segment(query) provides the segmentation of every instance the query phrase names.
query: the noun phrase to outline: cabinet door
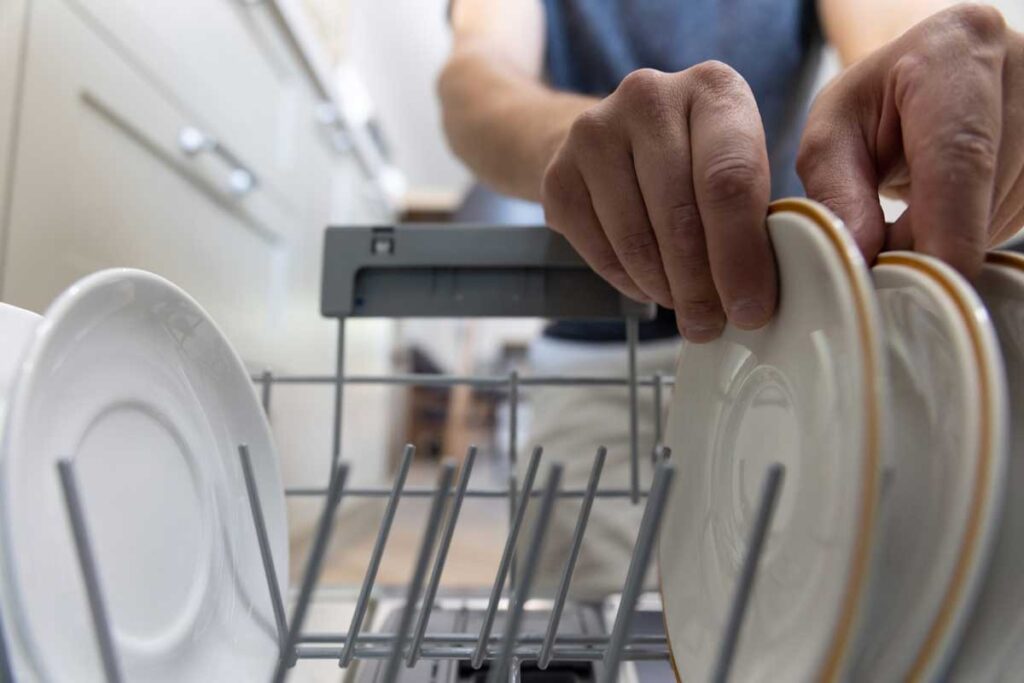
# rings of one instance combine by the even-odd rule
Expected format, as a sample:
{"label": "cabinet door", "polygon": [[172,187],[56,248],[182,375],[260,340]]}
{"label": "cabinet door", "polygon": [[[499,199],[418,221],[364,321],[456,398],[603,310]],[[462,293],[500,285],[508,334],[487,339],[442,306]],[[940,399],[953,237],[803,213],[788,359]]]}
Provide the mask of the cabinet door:
{"label": "cabinet door", "polygon": [[187,155],[179,146],[179,133],[195,122],[76,16],[61,0],[37,0],[32,3],[25,80],[2,292],[4,300],[39,311],[74,280],[98,269],[119,266],[138,267],[161,274],[190,292],[215,318],[249,364],[269,363],[287,293],[288,234],[298,220],[258,187],[242,197],[227,190],[228,165],[214,154]]}
{"label": "cabinet door", "polygon": [[296,178],[301,175],[304,162],[295,143],[294,128],[315,121],[315,108],[304,106],[303,99],[313,88],[273,11],[267,2],[244,2],[232,0],[67,0],[68,4],[97,29],[100,34],[128,59],[139,64],[160,86],[175,93],[188,108],[217,130],[218,135],[288,200],[298,188]]}

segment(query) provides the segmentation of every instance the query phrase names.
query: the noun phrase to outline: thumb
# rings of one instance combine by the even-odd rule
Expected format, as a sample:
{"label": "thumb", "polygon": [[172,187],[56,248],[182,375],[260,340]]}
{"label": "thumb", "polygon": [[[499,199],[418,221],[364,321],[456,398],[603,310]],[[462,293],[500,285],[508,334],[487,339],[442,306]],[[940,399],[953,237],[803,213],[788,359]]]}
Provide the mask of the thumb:
{"label": "thumb", "polygon": [[867,261],[871,263],[881,250],[885,239],[885,221],[878,194],[878,179],[873,160],[864,143],[864,136],[855,122],[836,123],[843,120],[832,112],[815,107],[808,121],[797,156],[797,170],[809,198],[821,202],[844,222]]}

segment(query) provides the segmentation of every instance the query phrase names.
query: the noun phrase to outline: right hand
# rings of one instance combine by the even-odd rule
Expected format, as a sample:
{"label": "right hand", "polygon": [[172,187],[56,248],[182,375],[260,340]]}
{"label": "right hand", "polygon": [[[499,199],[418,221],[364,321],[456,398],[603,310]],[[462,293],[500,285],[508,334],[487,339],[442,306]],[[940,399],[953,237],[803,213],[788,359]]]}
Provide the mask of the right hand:
{"label": "right hand", "polygon": [[577,117],[546,170],[541,189],[548,225],[565,236],[592,268],[625,295],[675,310],[681,335],[692,341],[705,343],[719,336],[727,318],[734,325],[747,330],[765,325],[775,309],[777,294],[775,263],[764,224],[770,195],[770,177],[764,132],[753,94],[743,78],[724,63],[706,62],[672,75],[644,68],[627,76],[613,94]]}

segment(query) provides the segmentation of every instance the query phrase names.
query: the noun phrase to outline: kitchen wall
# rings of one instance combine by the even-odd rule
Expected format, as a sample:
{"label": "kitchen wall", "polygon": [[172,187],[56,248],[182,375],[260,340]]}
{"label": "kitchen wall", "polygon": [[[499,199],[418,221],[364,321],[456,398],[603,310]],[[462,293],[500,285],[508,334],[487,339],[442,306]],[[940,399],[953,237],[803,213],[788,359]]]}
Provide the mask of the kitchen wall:
{"label": "kitchen wall", "polygon": [[446,17],[447,0],[351,0],[346,20],[345,43],[341,56],[354,66],[374,104],[397,165],[406,177],[412,202],[428,204],[450,202],[462,194],[470,179],[468,172],[448,149],[442,133],[435,91],[436,79],[450,48],[450,36]]}

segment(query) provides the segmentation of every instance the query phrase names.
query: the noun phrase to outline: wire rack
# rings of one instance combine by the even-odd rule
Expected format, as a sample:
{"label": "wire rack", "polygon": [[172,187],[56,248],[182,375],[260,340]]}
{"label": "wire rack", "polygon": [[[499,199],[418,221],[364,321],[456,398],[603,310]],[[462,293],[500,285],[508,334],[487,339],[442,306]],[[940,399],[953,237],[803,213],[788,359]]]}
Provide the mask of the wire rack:
{"label": "wire rack", "polygon": [[[422,661],[460,660],[487,672],[487,682],[520,681],[521,664],[528,661],[545,670],[553,661],[600,662],[599,681],[617,681],[622,662],[668,659],[666,636],[634,634],[631,626],[676,473],[669,450],[661,445],[663,393],[674,381],[661,375],[637,375],[640,312],[626,310],[627,359],[624,377],[568,376],[521,376],[514,371],[504,376],[421,375],[348,376],[344,368],[345,316],[339,315],[334,375],[286,376],[266,371],[252,378],[268,413],[277,384],[333,385],[332,449],[327,487],[286,489],[286,496],[323,497],[323,504],[291,614],[287,616],[247,447],[239,443],[238,456],[266,580],[268,600],[274,617],[279,654],[270,681],[280,683],[304,660],[336,660],[341,668],[363,659],[384,661],[382,681],[399,681],[402,671]],[[470,447],[459,472],[449,459],[442,464],[435,485],[421,488],[406,484],[415,449],[406,445],[391,486],[357,487],[348,485],[350,466],[341,457],[342,411],[345,386],[363,384],[504,388],[509,406],[508,454],[512,462],[506,487],[478,488],[469,485],[478,452]],[[630,479],[627,487],[606,487],[600,483],[607,450],[597,449],[585,488],[563,487],[561,462],[551,462],[541,471],[542,447],[533,447],[521,482],[516,469],[520,389],[525,386],[622,386],[629,393]],[[614,622],[606,635],[560,634],[559,627],[593,506],[608,498],[626,499],[644,508]],[[491,499],[508,504],[509,528],[479,630],[454,633],[427,632],[463,503],[468,498]],[[338,511],[342,499],[385,498],[386,505],[347,631],[334,633],[310,633],[303,630],[334,527],[343,520]],[[431,501],[395,631],[373,633],[364,625],[397,508],[403,498],[426,498]],[[73,461],[62,460],[57,471],[92,618],[93,636],[108,683],[120,683],[123,678]],[[767,469],[753,526],[718,649],[713,682],[727,682],[767,532],[783,482],[784,468],[776,464]],[[523,631],[522,624],[556,500],[569,498],[582,501],[545,630],[535,632]],[[656,446],[649,455],[655,468],[650,487],[641,487],[639,478],[638,393],[652,390]],[[1,676],[14,681],[4,642],[0,636]],[[527,504],[540,506],[531,529],[524,529]],[[528,310],[524,313],[551,315],[551,311]],[[361,289],[355,299],[367,296]]]}

